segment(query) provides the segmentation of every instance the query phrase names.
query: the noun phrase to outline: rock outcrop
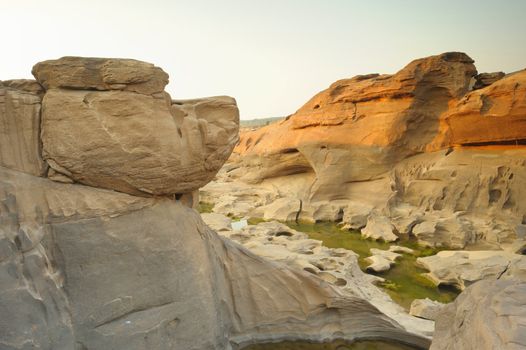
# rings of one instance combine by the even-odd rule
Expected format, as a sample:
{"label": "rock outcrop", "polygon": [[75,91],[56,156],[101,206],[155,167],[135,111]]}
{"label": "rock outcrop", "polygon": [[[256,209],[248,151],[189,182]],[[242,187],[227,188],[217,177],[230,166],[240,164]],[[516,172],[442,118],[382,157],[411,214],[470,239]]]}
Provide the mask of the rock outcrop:
{"label": "rock outcrop", "polygon": [[[526,207],[524,202],[526,178],[526,111],[525,107],[526,71],[509,74],[499,79],[481,75],[486,85],[476,90],[470,90],[476,70],[472,60],[463,53],[446,53],[414,61],[394,75],[366,75],[338,81],[315,96],[295,113],[284,120],[259,129],[243,132],[227,167],[217,178],[217,185],[213,183],[204,188],[203,195],[218,204],[217,210],[233,202],[238,215],[273,217],[273,212],[264,209],[275,206],[276,200],[294,205],[280,206],[276,211],[282,220],[289,218],[312,221],[328,220],[341,221],[349,228],[361,229],[365,236],[393,240],[402,235],[415,236],[422,245],[464,249],[468,245],[485,249],[516,249],[524,231]],[[253,201],[231,189],[240,183],[250,184]]]}
{"label": "rock outcrop", "polygon": [[459,349],[468,350],[486,350],[503,349],[516,350],[526,348],[526,325],[524,321],[526,317],[526,285],[525,281],[500,279],[500,280],[489,279],[477,283],[466,289],[453,303],[446,305],[438,315],[436,322],[435,336],[430,350],[455,350]]}
{"label": "rock outcrop", "polygon": [[45,350],[168,349],[238,349],[253,342],[302,339],[319,341],[345,337],[349,340],[369,338],[390,339],[424,348],[430,344],[426,338],[412,333],[360,296],[346,295],[318,276],[258,256],[239,245],[219,236],[205,225],[197,212],[185,205],[198,187],[204,185],[224,162],[237,139],[238,114],[234,99],[224,97],[174,102],[162,91],[169,77],[151,64],[130,60],[65,58],[39,64],[33,69],[38,82],[2,85],[0,120],[2,126],[0,165],[0,346],[3,350],[37,349]]}
{"label": "rock outcrop", "polygon": [[[430,271],[426,276],[437,285],[451,285],[461,290],[474,283],[483,279],[499,277],[507,272],[511,268],[516,267],[523,271],[522,274],[526,274],[526,256],[502,251],[442,251],[433,256],[417,258],[417,263],[426,269]],[[518,277],[520,273],[513,273]]]}

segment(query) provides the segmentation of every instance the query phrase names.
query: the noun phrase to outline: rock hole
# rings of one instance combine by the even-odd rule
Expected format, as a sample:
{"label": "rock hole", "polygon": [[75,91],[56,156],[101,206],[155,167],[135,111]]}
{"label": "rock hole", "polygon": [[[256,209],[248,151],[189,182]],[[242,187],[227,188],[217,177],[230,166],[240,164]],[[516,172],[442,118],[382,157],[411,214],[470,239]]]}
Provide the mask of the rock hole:
{"label": "rock hole", "polygon": [[177,129],[177,131],[180,137],[183,137],[183,135],[181,130],[178,126]]}
{"label": "rock hole", "polygon": [[295,148],[287,148],[283,150],[279,153],[286,154],[299,153],[299,150]]}
{"label": "rock hole", "polygon": [[282,231],[279,232],[274,235],[277,237],[281,236],[285,236],[290,237],[294,235],[290,232]]}
{"label": "rock hole", "polygon": [[18,250],[22,250],[22,244],[20,239],[19,236],[15,236],[14,241],[15,244]]}
{"label": "rock hole", "polygon": [[314,109],[318,109],[321,107],[319,106],[321,105],[317,104],[312,108]]}
{"label": "rock hole", "polygon": [[456,170],[452,172],[450,176],[453,178],[457,176],[457,171]]}
{"label": "rock hole", "polygon": [[183,194],[182,193],[178,193],[174,195],[174,196],[176,200],[180,200],[182,198]]}
{"label": "rock hole", "polygon": [[490,190],[489,195],[489,199],[490,203],[494,203],[498,201],[500,198],[502,194],[501,190],[497,189],[492,189],[494,190]]}
{"label": "rock hole", "polygon": [[511,180],[513,179],[514,175],[512,172],[511,174],[510,174],[508,179]]}
{"label": "rock hole", "polygon": [[503,209],[513,209],[515,206],[515,202],[511,196],[511,193],[503,205]]}
{"label": "rock hole", "polygon": [[341,278],[338,278],[334,284],[338,286],[345,286],[347,283],[347,281]]}

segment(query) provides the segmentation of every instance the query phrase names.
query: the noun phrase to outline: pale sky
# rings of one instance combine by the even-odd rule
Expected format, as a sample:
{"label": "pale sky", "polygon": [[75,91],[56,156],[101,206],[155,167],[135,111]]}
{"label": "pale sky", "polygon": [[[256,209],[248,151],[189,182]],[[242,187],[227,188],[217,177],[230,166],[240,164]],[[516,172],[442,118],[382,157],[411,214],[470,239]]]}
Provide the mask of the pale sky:
{"label": "pale sky", "polygon": [[509,72],[526,68],[526,0],[315,0],[43,0],[0,0],[0,22],[2,26],[0,80],[16,78],[31,78],[31,67],[39,61],[67,56],[118,57],[139,59],[153,63],[163,68],[171,77],[167,89],[174,98],[187,98],[229,94],[237,99],[243,119],[282,116],[293,113],[314,94],[339,79],[370,73],[394,73],[413,59],[449,51],[464,51],[474,59],[479,72],[502,71]]}

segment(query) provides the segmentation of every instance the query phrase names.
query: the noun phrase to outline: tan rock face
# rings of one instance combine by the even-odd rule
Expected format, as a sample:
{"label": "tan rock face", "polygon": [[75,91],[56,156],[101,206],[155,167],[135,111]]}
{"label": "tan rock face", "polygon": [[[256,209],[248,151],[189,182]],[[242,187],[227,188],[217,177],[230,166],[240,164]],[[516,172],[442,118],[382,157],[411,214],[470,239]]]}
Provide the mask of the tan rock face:
{"label": "tan rock face", "polygon": [[[68,58],[37,64],[34,69],[35,76],[48,88],[42,103],[42,131],[43,157],[51,166],[50,178],[65,182],[69,179],[88,185],[139,195],[169,195],[191,192],[209,182],[228,157],[237,141],[239,113],[234,98],[220,97],[172,102],[167,93],[145,94],[144,86],[151,87],[154,81],[161,90],[166,82],[157,77],[159,69],[146,63],[124,60],[82,59]],[[105,85],[110,81],[130,84],[118,89],[115,85]],[[96,91],[92,89],[114,89],[110,91]]]}
{"label": "tan rock face", "polygon": [[59,59],[40,62],[34,66],[32,72],[35,77],[46,89],[57,88],[66,88],[88,90],[123,90],[146,94],[151,94],[163,92],[164,88],[168,83],[168,75],[160,68],[148,63],[130,59],[98,58],[72,57],[64,57]]}
{"label": "tan rock face", "polygon": [[43,175],[47,168],[41,157],[41,147],[39,134],[40,128],[40,121],[41,99],[34,89],[38,84],[33,81],[4,81],[0,87],[0,165],[37,176]]}

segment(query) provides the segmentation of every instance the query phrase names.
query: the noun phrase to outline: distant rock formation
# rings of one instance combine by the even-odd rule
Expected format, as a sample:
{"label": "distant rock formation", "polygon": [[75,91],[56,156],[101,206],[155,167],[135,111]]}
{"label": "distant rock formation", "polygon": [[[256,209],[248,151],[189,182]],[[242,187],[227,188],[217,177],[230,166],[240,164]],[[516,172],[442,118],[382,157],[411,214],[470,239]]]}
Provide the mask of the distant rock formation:
{"label": "distant rock formation", "polygon": [[37,81],[7,81],[0,84],[0,349],[87,350],[238,349],[253,342],[279,340],[388,339],[424,348],[429,345],[429,339],[410,333],[363,298],[344,296],[325,281],[308,273],[260,258],[239,245],[219,236],[204,224],[197,212],[185,205],[183,199],[213,178],[237,142],[238,112],[235,101],[227,96],[175,102],[163,90],[169,75],[151,64],[130,60],[69,57],[37,64],[33,70]]}
{"label": "distant rock formation", "polygon": [[238,198],[245,206],[233,205],[238,214],[271,218],[273,213],[279,213],[280,218],[297,218],[305,220],[342,220],[347,227],[362,228],[370,236],[382,236],[371,225],[381,222],[391,241],[400,235],[413,235],[424,245],[463,248],[467,245],[477,245],[485,249],[504,248],[520,252],[526,227],[526,181],[526,70],[504,76],[500,74],[478,75],[479,89],[471,90],[477,72],[472,59],[463,53],[450,52],[413,61],[394,75],[371,74],[338,81],[314,97],[287,119],[256,130],[243,132],[229,163],[220,174],[217,186],[213,183],[206,186],[202,193],[222,208],[224,203],[232,203],[236,189],[232,179],[251,185],[252,205],[246,200],[247,194]]}

